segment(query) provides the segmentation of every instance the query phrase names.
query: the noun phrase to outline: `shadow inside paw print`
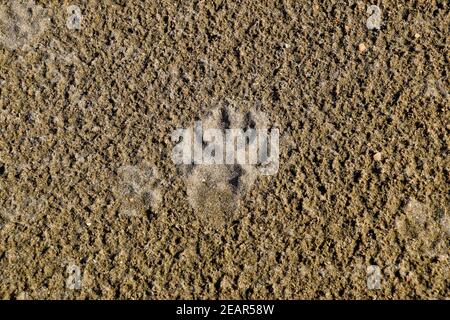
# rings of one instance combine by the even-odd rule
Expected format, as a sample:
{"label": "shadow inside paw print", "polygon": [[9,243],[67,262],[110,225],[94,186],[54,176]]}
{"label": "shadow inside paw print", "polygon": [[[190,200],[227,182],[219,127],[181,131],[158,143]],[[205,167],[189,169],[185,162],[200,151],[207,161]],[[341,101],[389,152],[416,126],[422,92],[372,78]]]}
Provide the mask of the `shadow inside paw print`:
{"label": "shadow inside paw print", "polygon": [[449,239],[448,224],[448,217],[443,209],[434,210],[429,206],[416,200],[417,199],[411,198],[404,207],[401,214],[396,218],[396,228],[399,238],[403,240],[407,251],[412,255],[417,256],[438,257],[447,255],[448,260],[448,243]]}
{"label": "shadow inside paw print", "polygon": [[24,195],[20,197],[12,199],[9,199],[1,205],[0,210],[0,229],[8,225],[14,225],[14,224],[26,226],[32,224],[40,213],[45,212],[45,208],[47,207],[48,203],[45,197],[36,197]]}

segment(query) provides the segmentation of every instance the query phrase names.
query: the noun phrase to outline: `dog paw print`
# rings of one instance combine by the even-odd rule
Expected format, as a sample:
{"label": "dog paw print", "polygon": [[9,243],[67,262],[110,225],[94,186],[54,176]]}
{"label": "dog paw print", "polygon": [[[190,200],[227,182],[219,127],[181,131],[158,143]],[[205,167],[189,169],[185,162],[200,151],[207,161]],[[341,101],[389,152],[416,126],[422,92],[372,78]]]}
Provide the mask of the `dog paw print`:
{"label": "dog paw print", "polygon": [[117,196],[120,200],[120,206],[119,213],[130,217],[141,216],[145,214],[152,214],[159,206],[161,202],[160,181],[156,167],[146,164],[135,165],[137,166],[128,165],[120,167],[118,171],[118,186],[116,192]]}
{"label": "dog paw print", "polygon": [[28,45],[32,45],[35,40],[44,32],[48,24],[49,20],[44,9],[41,6],[35,5],[34,1],[23,2],[14,0],[5,5],[0,5],[0,43],[7,48],[12,50],[21,49]]}
{"label": "dog paw print", "polygon": [[399,238],[404,241],[406,250],[413,256],[418,256],[436,257],[448,253],[448,239],[449,235],[448,224],[449,218],[442,209],[434,210],[425,204],[420,202],[413,198],[410,198],[404,207],[401,213],[396,220],[396,228]]}
{"label": "dog paw print", "polygon": [[[267,132],[268,120],[265,114],[254,109],[247,112],[241,112],[237,106],[229,102],[224,102],[207,114],[201,124],[203,133],[199,133],[197,123],[193,131],[193,149],[199,149],[202,155],[201,160],[197,159],[195,153],[193,161],[189,164],[180,165],[185,176],[188,199],[191,205],[200,218],[215,227],[219,227],[231,219],[244,195],[251,189],[257,176],[267,174],[278,169],[278,163],[266,154],[257,152],[261,146],[260,131]],[[230,140],[228,135],[231,130],[237,130],[245,134],[245,138],[241,140]],[[213,130],[219,138],[205,140],[208,130]],[[237,154],[240,150],[244,152],[244,161],[239,161]],[[229,146],[230,142],[235,149],[230,159]],[[249,150],[254,150],[256,156],[252,162]],[[187,144],[185,148],[189,149],[191,145]]]}

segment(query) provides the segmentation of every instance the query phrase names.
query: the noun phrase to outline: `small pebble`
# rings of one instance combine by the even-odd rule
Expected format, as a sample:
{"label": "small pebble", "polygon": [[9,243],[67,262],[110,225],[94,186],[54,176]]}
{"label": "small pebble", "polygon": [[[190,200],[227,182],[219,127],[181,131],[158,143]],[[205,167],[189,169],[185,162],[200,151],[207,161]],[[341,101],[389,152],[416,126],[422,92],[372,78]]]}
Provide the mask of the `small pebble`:
{"label": "small pebble", "polygon": [[379,162],[380,161],[382,160],[382,156],[381,152],[377,152],[373,157],[374,160]]}
{"label": "small pebble", "polygon": [[358,48],[359,52],[363,53],[364,52],[368,49],[367,48],[365,44],[364,43],[360,43],[358,46]]}

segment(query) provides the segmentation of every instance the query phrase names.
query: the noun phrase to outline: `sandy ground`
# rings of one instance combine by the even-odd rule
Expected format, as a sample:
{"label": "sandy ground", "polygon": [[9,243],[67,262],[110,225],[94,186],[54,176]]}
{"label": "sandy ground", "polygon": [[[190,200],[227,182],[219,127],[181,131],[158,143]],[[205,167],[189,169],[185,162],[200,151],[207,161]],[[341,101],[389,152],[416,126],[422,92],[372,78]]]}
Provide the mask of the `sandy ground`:
{"label": "sandy ground", "polygon": [[[0,19],[0,297],[6,299],[171,299],[345,299],[375,298],[402,299],[450,298],[449,239],[450,235],[449,156],[450,109],[448,96],[449,12],[447,1],[385,1],[376,4],[363,1],[223,0],[201,1],[80,1],[21,3],[17,1],[1,1]],[[175,129],[192,127],[196,120],[243,128],[242,122],[232,120],[255,110],[265,116],[267,127],[280,129],[279,169],[275,175],[254,174],[254,167],[226,166],[179,166],[170,159],[175,143],[170,136]],[[366,9],[372,4],[380,6],[380,29],[367,29],[379,15]],[[225,124],[214,117],[215,110],[226,112],[230,122]]]}

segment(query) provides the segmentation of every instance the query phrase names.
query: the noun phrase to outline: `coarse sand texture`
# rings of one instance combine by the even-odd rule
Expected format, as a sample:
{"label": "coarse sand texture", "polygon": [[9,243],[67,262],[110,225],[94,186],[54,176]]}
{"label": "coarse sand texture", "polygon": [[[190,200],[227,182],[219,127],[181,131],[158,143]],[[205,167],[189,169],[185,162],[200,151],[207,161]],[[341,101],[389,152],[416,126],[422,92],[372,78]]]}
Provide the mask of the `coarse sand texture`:
{"label": "coarse sand texture", "polygon": [[[327,0],[296,1],[292,0],[148,0],[136,1],[114,0],[42,1],[0,0],[0,299],[450,299],[450,197],[449,10],[448,1],[432,0],[393,1]],[[232,131],[246,133],[243,140],[236,139],[237,151],[266,150],[271,154],[258,153],[257,161],[220,162],[221,156],[229,157],[227,134]],[[193,135],[176,136],[180,131]],[[185,161],[177,161],[180,151]]]}

